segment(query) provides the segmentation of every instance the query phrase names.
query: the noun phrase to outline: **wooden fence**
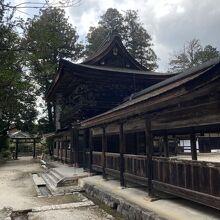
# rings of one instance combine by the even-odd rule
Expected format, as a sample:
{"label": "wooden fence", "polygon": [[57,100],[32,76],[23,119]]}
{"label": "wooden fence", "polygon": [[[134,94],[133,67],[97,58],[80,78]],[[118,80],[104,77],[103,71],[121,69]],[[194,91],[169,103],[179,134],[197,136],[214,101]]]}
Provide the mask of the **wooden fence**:
{"label": "wooden fence", "polygon": [[[153,157],[152,162],[152,183],[153,189],[165,192],[207,205],[215,208],[220,209],[220,189],[219,185],[220,181],[220,163],[214,163],[197,161],[172,159],[161,157]],[[148,182],[148,164],[149,160],[146,155],[139,155],[123,154],[124,170],[123,176],[125,180],[147,186]],[[118,177],[120,176],[120,154],[116,153],[105,153],[105,173]],[[94,171],[102,172],[102,152],[93,152],[92,159],[93,162],[92,167]]]}

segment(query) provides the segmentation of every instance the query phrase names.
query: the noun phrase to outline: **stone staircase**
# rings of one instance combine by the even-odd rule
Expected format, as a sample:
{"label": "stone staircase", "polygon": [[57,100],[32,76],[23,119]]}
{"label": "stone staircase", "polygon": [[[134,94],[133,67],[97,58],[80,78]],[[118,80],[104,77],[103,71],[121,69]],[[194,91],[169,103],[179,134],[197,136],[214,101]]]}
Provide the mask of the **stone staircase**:
{"label": "stone staircase", "polygon": [[70,177],[66,177],[59,172],[54,168],[50,169],[47,170],[47,171],[41,174],[41,175],[45,182],[47,187],[53,195],[57,195],[76,192],[82,191],[80,187],[78,185],[78,180],[77,176]]}
{"label": "stone staircase", "polygon": [[54,169],[51,169],[42,174],[42,176],[43,178],[46,183],[47,184],[51,187],[55,189],[55,188],[59,186],[59,182],[65,177]]}

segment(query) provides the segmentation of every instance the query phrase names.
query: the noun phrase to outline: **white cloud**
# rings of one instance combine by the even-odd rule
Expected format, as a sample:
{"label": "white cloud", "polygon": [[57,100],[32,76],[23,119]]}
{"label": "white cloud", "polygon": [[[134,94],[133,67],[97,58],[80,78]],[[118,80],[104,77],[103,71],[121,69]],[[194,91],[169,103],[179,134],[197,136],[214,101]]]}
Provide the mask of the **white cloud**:
{"label": "white cloud", "polygon": [[[148,32],[152,37],[155,46],[154,48],[160,60],[160,70],[165,68],[167,65],[170,53],[177,50],[183,46],[184,42],[191,40],[193,38],[199,38],[203,45],[210,44],[220,49],[220,43],[219,39],[220,33],[219,25],[220,21],[220,12],[219,1],[213,0],[155,0],[104,0],[82,0],[82,4],[77,7],[67,8],[66,11],[71,23],[76,27],[81,39],[84,41],[90,26],[97,26],[99,18],[109,7],[116,8],[122,13],[127,10],[130,9],[138,10],[141,20]],[[13,0],[17,3],[21,2],[21,0]],[[30,9],[27,13],[31,13]],[[52,1],[59,1],[57,0],[49,0]]]}

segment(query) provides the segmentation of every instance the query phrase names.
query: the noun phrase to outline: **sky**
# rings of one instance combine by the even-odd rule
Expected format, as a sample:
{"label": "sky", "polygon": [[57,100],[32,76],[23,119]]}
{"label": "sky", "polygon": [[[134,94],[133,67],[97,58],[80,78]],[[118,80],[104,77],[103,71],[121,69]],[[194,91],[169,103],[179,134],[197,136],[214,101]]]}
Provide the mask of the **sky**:
{"label": "sky", "polygon": [[[219,26],[220,22],[220,2],[217,0],[119,0],[81,0],[81,3],[76,5],[75,7],[66,8],[66,13],[69,18],[69,22],[77,29],[81,41],[86,42],[86,35],[90,26],[97,26],[99,18],[109,7],[118,9],[122,14],[129,9],[138,10],[140,19],[148,33],[150,34],[152,38],[153,48],[159,59],[159,67],[157,71],[167,71],[169,59],[174,52],[178,52],[183,48],[185,43],[195,38],[199,39],[204,46],[210,43],[213,47],[217,47],[220,51],[220,30]],[[27,15],[19,12],[19,15],[24,17],[31,16],[35,13],[37,13],[36,10],[23,9],[24,12],[29,14]],[[13,0],[16,4],[24,2],[20,0]],[[50,0],[50,2],[54,2],[57,0]]]}

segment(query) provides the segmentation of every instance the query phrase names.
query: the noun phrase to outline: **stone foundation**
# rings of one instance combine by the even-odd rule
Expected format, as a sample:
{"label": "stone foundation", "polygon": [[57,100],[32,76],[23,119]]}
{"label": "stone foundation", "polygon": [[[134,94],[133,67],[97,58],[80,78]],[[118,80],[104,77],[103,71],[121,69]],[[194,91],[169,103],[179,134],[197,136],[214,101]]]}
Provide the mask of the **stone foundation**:
{"label": "stone foundation", "polygon": [[123,199],[111,194],[108,192],[103,191],[99,189],[93,185],[89,185],[88,183],[85,183],[83,187],[86,193],[92,197],[93,197],[99,200],[105,204],[118,212],[127,220],[165,220],[165,218],[160,217],[156,214],[151,211],[147,210],[143,210],[143,208],[139,207],[136,205],[123,200]]}

